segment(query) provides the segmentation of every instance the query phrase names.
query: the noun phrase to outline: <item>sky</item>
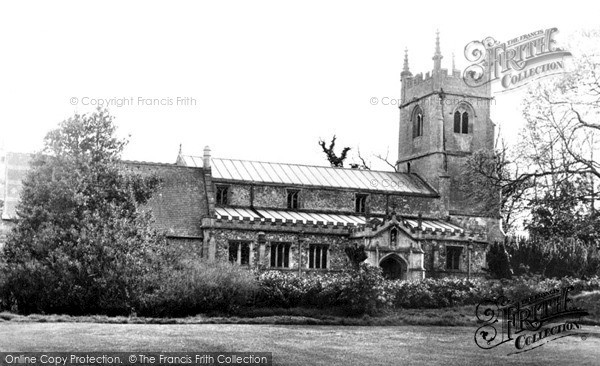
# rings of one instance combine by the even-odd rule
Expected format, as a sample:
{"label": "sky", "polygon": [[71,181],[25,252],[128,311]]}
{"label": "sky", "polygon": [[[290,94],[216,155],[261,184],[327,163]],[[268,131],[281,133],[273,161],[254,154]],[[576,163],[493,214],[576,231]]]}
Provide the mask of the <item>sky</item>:
{"label": "sky", "polygon": [[[451,68],[452,52],[460,70],[468,64],[463,54],[466,43],[492,36],[502,42],[539,29],[558,27],[558,40],[582,28],[597,27],[600,7],[597,2],[504,1],[500,2],[301,1],[58,1],[48,2],[14,1],[0,4],[0,144],[6,151],[29,152],[41,149],[44,135],[72,114],[92,112],[101,100],[112,100],[109,111],[114,116],[121,136],[130,138],[123,155],[124,159],[174,163],[181,144],[183,154],[200,155],[207,144],[215,157],[323,165],[327,163],[317,143],[320,138],[328,140],[336,134],[339,147],[350,146],[355,160],[357,150],[378,170],[387,167],[372,156],[388,154],[390,162],[397,158],[400,82],[404,51],[407,47],[412,74],[432,70],[436,29],[440,31],[443,68]],[[523,123],[520,112],[523,91],[496,94],[491,117],[507,141],[514,142]],[[374,97],[381,101],[374,106],[370,101]]]}

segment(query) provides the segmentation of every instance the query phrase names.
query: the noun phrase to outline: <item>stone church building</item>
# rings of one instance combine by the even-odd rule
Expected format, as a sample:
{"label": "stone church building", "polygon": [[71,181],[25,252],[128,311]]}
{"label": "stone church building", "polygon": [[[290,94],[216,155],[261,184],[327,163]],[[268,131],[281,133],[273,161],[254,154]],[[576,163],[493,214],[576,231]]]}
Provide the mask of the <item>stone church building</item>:
{"label": "stone church building", "polygon": [[[181,245],[207,259],[232,262],[249,268],[272,269],[302,273],[342,270],[350,265],[343,248],[356,244],[365,246],[369,264],[381,267],[388,278],[412,279],[452,276],[482,276],[488,244],[503,237],[499,215],[491,217],[467,199],[476,187],[465,185],[464,165],[470,154],[481,149],[493,149],[494,125],[490,119],[490,85],[472,89],[464,83],[460,71],[443,69],[438,35],[433,61],[433,71],[424,74],[411,75],[406,54],[402,74],[397,172],[377,171],[215,158],[207,146],[200,157],[178,154],[175,164],[123,161],[125,168],[146,174],[157,174],[163,182],[149,203],[158,227],[165,231],[171,244]],[[28,169],[29,154],[7,153],[1,159],[3,204],[0,243],[6,241],[6,233],[16,218],[15,207],[18,201],[21,182]]]}

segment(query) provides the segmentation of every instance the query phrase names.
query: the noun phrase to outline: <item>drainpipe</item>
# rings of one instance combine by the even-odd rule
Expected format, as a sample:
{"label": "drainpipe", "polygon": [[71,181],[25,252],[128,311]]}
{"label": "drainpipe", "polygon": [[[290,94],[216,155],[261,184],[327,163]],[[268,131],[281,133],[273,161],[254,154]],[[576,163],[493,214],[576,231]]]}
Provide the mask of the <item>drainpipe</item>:
{"label": "drainpipe", "polygon": [[257,239],[258,245],[258,259],[256,265],[257,269],[261,267],[261,265],[265,264],[265,259],[266,255],[265,251],[266,242],[265,233],[261,231],[261,232],[258,233],[258,241]]}
{"label": "drainpipe", "polygon": [[473,250],[473,241],[471,238],[467,247],[468,249],[467,255],[468,257],[467,279],[470,280],[471,272],[471,254]]}
{"label": "drainpipe", "polygon": [[304,240],[301,236],[302,234],[301,232],[297,239],[298,243],[298,273],[300,277],[302,274],[302,249]]}
{"label": "drainpipe", "polygon": [[436,278],[437,267],[439,255],[439,246],[437,242],[436,241],[432,241],[432,259],[431,263],[432,269],[431,271],[432,277]]}

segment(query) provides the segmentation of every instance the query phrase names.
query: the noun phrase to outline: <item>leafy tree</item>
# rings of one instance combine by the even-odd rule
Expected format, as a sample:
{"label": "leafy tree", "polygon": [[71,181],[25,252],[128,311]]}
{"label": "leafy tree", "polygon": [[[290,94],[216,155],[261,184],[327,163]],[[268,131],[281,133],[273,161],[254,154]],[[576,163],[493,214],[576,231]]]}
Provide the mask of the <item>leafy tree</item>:
{"label": "leafy tree", "polygon": [[567,276],[582,278],[594,276],[600,274],[600,248],[576,238],[554,237],[550,238],[522,238],[508,243],[506,247],[510,260],[510,267],[514,269],[514,274],[519,276],[524,275],[539,275],[543,277],[550,277],[561,278]]}
{"label": "leafy tree", "polygon": [[127,313],[133,310],[141,289],[144,275],[151,272],[165,243],[165,238],[151,227],[151,212],[143,212],[137,208],[147,202],[160,181],[155,177],[144,177],[127,171],[118,160],[127,141],[116,138],[113,119],[106,110],[99,110],[89,115],[77,115],[61,123],[58,128],[48,133],[44,140],[44,150],[33,157],[30,170],[24,181],[20,201],[17,208],[18,220],[1,254],[1,259],[6,280],[4,298],[20,312],[53,312],[77,314],[88,313]]}
{"label": "leafy tree", "polygon": [[345,252],[353,266],[354,269],[357,270],[359,269],[361,263],[365,261],[368,257],[367,253],[366,253],[364,245],[359,245],[355,244],[351,246],[350,245],[345,247]]}
{"label": "leafy tree", "polygon": [[597,231],[600,227],[600,216],[596,212],[588,213],[578,198],[586,195],[589,188],[589,181],[580,177],[558,183],[556,189],[546,192],[544,196],[533,201],[532,214],[526,226],[530,233],[531,237],[544,240],[555,238],[577,238],[587,243],[600,242],[600,235]]}
{"label": "leafy tree", "polygon": [[510,257],[503,243],[499,242],[494,242],[490,247],[486,257],[488,266],[488,271],[491,276],[495,278],[511,278],[513,274],[513,270],[511,268]]}

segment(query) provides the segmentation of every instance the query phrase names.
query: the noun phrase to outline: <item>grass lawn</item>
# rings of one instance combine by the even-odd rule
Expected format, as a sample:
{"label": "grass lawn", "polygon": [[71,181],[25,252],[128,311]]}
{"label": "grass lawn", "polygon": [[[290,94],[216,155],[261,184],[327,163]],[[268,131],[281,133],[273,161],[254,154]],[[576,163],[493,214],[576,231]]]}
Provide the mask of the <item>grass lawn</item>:
{"label": "grass lawn", "polygon": [[376,316],[349,317],[337,315],[320,309],[292,308],[288,309],[272,308],[251,309],[238,316],[210,316],[200,315],[183,318],[154,318],[95,315],[81,316],[32,314],[27,316],[6,312],[0,312],[0,322],[6,321],[15,322],[61,322],[84,323],[135,324],[259,324],[298,325],[391,326],[407,325],[442,326],[470,326],[476,324],[475,309],[474,305],[440,309],[404,309],[400,311],[392,311]]}
{"label": "grass lawn", "polygon": [[589,333],[585,341],[577,336],[569,336],[522,354],[506,355],[516,350],[512,344],[506,344],[491,350],[481,350],[473,342],[474,327],[416,326],[329,326],[253,324],[148,324],[59,323],[11,322],[0,322],[0,351],[139,351],[156,352],[187,351],[191,352],[226,351],[272,352],[275,365],[507,365],[517,364],[538,365],[572,364],[583,365],[600,365],[600,327],[588,325],[581,330]]}

